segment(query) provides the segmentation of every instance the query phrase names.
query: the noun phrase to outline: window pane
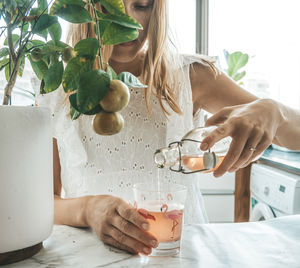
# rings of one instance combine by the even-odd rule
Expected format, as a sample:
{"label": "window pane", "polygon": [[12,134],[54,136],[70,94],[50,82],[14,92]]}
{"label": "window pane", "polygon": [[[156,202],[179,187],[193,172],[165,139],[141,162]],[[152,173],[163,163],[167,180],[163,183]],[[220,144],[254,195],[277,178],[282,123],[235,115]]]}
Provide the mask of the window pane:
{"label": "window pane", "polygon": [[300,37],[299,32],[300,18],[299,14],[300,6],[300,0],[225,0],[210,0],[209,23],[209,54],[213,56],[219,56],[222,67],[226,61],[223,54],[223,49],[227,50],[231,53],[235,51],[240,51],[244,53],[248,53],[250,57],[249,62],[245,69],[247,73],[243,80],[246,89],[261,97],[270,97],[278,100],[294,108],[300,108]]}
{"label": "window pane", "polygon": [[181,53],[186,53],[191,54],[195,53],[196,47],[196,35],[195,37],[196,29],[196,0],[185,0],[183,5],[182,0],[169,0],[169,4],[170,26],[174,41],[177,47]]}

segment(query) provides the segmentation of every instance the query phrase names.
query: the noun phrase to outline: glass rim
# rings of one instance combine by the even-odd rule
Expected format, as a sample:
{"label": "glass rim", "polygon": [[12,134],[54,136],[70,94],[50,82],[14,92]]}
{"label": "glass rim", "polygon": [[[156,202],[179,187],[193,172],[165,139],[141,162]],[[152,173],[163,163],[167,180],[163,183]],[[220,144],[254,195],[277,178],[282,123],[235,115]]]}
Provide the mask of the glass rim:
{"label": "glass rim", "polygon": [[178,192],[183,192],[187,191],[187,187],[184,185],[176,183],[160,183],[164,185],[166,185],[167,184],[179,187],[175,189],[161,190],[158,191],[157,189],[147,189],[147,187],[141,188],[139,186],[143,185],[145,186],[151,184],[149,183],[136,183],[134,184],[133,185],[133,189],[138,190],[144,191],[147,192],[168,193],[173,192],[180,193]]}

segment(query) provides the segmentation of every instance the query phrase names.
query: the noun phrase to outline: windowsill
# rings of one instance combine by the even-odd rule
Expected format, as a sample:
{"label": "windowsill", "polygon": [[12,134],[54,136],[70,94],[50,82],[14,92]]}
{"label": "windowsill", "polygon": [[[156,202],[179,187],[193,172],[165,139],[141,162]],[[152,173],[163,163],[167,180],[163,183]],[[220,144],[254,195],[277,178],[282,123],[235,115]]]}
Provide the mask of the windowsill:
{"label": "windowsill", "polygon": [[300,174],[300,153],[299,151],[295,152],[291,151],[287,151],[279,150],[272,147],[274,146],[270,146],[264,153],[259,160],[259,161],[264,163],[293,173]]}

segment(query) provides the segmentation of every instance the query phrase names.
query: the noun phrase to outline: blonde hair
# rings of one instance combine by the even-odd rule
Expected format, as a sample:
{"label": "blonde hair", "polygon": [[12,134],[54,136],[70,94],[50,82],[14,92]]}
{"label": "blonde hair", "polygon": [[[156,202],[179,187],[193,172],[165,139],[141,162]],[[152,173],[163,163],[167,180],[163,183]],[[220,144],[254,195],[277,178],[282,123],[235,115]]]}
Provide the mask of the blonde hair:
{"label": "blonde hair", "polygon": [[[164,103],[166,102],[169,107],[176,113],[181,114],[181,110],[178,104],[178,96],[179,84],[177,72],[179,69],[179,64],[177,64],[171,56],[171,48],[170,47],[172,43],[169,36],[169,28],[167,12],[167,0],[154,0],[152,10],[151,17],[149,23],[147,37],[147,48],[144,63],[141,74],[143,82],[148,86],[145,90],[145,94],[146,106],[149,113],[151,113],[149,105],[149,101],[151,94],[156,95],[165,114],[170,115],[170,113]],[[69,39],[72,38],[72,44],[76,44],[80,40],[89,37],[95,37],[93,26],[93,24],[90,23],[86,24],[72,25],[69,32]],[[104,46],[102,49],[103,61],[108,62],[112,52],[113,46]],[[91,8],[88,4],[88,9],[92,14]],[[212,63],[207,62],[209,66],[213,67]],[[100,67],[98,62],[95,67]],[[98,6],[97,8],[102,8]]]}

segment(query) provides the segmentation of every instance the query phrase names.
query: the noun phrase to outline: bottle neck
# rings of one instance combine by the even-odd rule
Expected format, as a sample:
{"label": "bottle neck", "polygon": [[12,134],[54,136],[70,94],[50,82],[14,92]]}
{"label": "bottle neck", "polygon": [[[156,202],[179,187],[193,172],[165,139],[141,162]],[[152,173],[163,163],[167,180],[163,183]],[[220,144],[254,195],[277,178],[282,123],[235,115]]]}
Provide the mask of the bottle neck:
{"label": "bottle neck", "polygon": [[173,166],[177,164],[179,160],[179,151],[178,146],[173,146],[175,147],[170,147],[162,148],[156,151],[154,155],[154,160],[158,168],[168,168]]}

